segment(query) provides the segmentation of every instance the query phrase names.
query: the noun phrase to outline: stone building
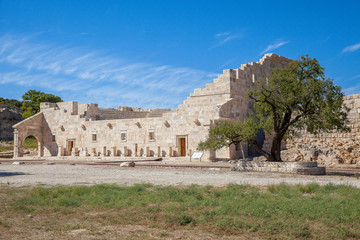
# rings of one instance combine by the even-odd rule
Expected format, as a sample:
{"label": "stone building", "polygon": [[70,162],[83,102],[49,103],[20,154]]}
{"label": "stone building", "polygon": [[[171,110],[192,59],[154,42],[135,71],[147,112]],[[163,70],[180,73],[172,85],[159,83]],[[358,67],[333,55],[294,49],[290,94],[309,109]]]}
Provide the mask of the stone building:
{"label": "stone building", "polygon": [[[156,109],[144,110],[136,108],[122,107],[115,109],[100,109],[97,104],[79,104],[75,102],[41,103],[41,112],[13,126],[14,130],[14,158],[22,157],[24,139],[32,134],[38,141],[39,157],[48,157],[52,156],[59,158],[75,157],[79,156],[97,159],[112,157],[181,157],[189,159],[191,155],[195,152],[199,142],[206,139],[210,127],[218,120],[234,121],[248,116],[252,105],[246,97],[249,90],[253,89],[255,80],[260,79],[265,79],[267,74],[275,68],[284,68],[291,60],[274,54],[267,54],[257,62],[242,65],[237,69],[225,69],[212,83],[206,84],[205,88],[197,89],[176,109]],[[203,153],[202,160],[238,158],[242,155],[238,148],[233,146],[215,152],[209,151]],[[254,150],[250,148],[245,148],[245,155],[254,155]]]}

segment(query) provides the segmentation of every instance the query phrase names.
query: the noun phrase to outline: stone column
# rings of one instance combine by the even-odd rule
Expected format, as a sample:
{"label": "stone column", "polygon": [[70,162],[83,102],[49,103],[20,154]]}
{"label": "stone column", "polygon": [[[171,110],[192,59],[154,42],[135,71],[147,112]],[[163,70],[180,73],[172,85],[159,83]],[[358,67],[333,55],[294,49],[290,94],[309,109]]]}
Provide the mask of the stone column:
{"label": "stone column", "polygon": [[138,157],[138,144],[135,144],[135,157]]}
{"label": "stone column", "polygon": [[173,148],[171,147],[169,147],[169,157],[173,157]]}
{"label": "stone column", "polygon": [[104,146],[103,149],[103,153],[102,154],[103,156],[107,156],[106,146]]}
{"label": "stone column", "polygon": [[124,152],[123,153],[124,157],[128,156],[128,154],[127,147],[124,147]]}
{"label": "stone column", "polygon": [[114,147],[112,147],[112,156],[117,156],[117,150],[116,146]]}
{"label": "stone column", "polygon": [[63,156],[63,147],[61,146],[58,147],[58,152],[57,156]]}
{"label": "stone column", "polygon": [[23,156],[22,145],[21,141],[19,141],[18,132],[18,131],[16,128],[14,131],[14,156],[12,157],[16,158],[21,157]]}
{"label": "stone column", "polygon": [[148,147],[146,147],[146,157],[149,157],[150,155],[150,148]]}
{"label": "stone column", "polygon": [[42,157],[43,156],[44,146],[43,148],[43,143],[40,141],[38,141],[38,157]]}

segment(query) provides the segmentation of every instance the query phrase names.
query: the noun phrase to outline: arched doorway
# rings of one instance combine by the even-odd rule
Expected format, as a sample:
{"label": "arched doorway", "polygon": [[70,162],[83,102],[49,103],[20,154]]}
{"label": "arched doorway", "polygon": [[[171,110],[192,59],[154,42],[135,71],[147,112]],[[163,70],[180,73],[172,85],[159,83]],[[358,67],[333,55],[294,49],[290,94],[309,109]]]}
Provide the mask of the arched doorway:
{"label": "arched doorway", "polygon": [[23,155],[30,157],[37,157],[42,156],[41,150],[40,147],[40,143],[38,139],[34,136],[33,135],[29,135],[23,140],[22,145],[22,151]]}

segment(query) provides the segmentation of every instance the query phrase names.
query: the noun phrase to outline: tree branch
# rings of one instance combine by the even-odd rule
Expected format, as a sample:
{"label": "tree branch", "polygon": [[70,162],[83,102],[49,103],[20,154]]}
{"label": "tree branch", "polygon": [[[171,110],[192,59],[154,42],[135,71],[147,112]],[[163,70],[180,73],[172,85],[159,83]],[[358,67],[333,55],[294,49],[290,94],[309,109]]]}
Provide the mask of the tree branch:
{"label": "tree branch", "polygon": [[252,140],[251,142],[255,147],[256,150],[261,154],[268,160],[270,160],[270,154],[261,149],[257,141],[256,140]]}

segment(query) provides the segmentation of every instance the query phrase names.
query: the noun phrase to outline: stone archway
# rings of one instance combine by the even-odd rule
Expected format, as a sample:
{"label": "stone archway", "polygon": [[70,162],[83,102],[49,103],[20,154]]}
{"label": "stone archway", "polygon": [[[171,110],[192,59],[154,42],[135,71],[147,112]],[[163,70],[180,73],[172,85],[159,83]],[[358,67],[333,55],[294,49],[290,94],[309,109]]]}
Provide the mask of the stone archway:
{"label": "stone archway", "polygon": [[44,152],[44,148],[41,139],[37,133],[33,131],[29,131],[28,133],[20,133],[19,135],[15,128],[14,135],[14,158],[23,157],[24,149],[24,145],[25,139],[26,139],[31,136],[35,139],[37,143],[37,147],[38,151],[37,157],[42,157]]}
{"label": "stone archway", "polygon": [[[33,149],[33,148],[37,149],[37,156],[40,157],[41,157],[39,153],[40,153],[41,149],[38,147],[41,146],[39,139],[33,135],[29,134],[31,135],[26,136],[23,140],[22,144],[21,145],[23,149],[22,150],[23,153],[25,153],[27,149]],[[35,155],[31,155],[29,156],[33,156]]]}
{"label": "stone archway", "polygon": [[40,112],[31,117],[28,118],[17,124],[13,125],[14,131],[14,158],[22,157],[23,155],[23,145],[25,138],[26,138],[31,135],[34,136],[38,143],[38,157],[42,157],[44,155],[43,136],[43,114]]}

